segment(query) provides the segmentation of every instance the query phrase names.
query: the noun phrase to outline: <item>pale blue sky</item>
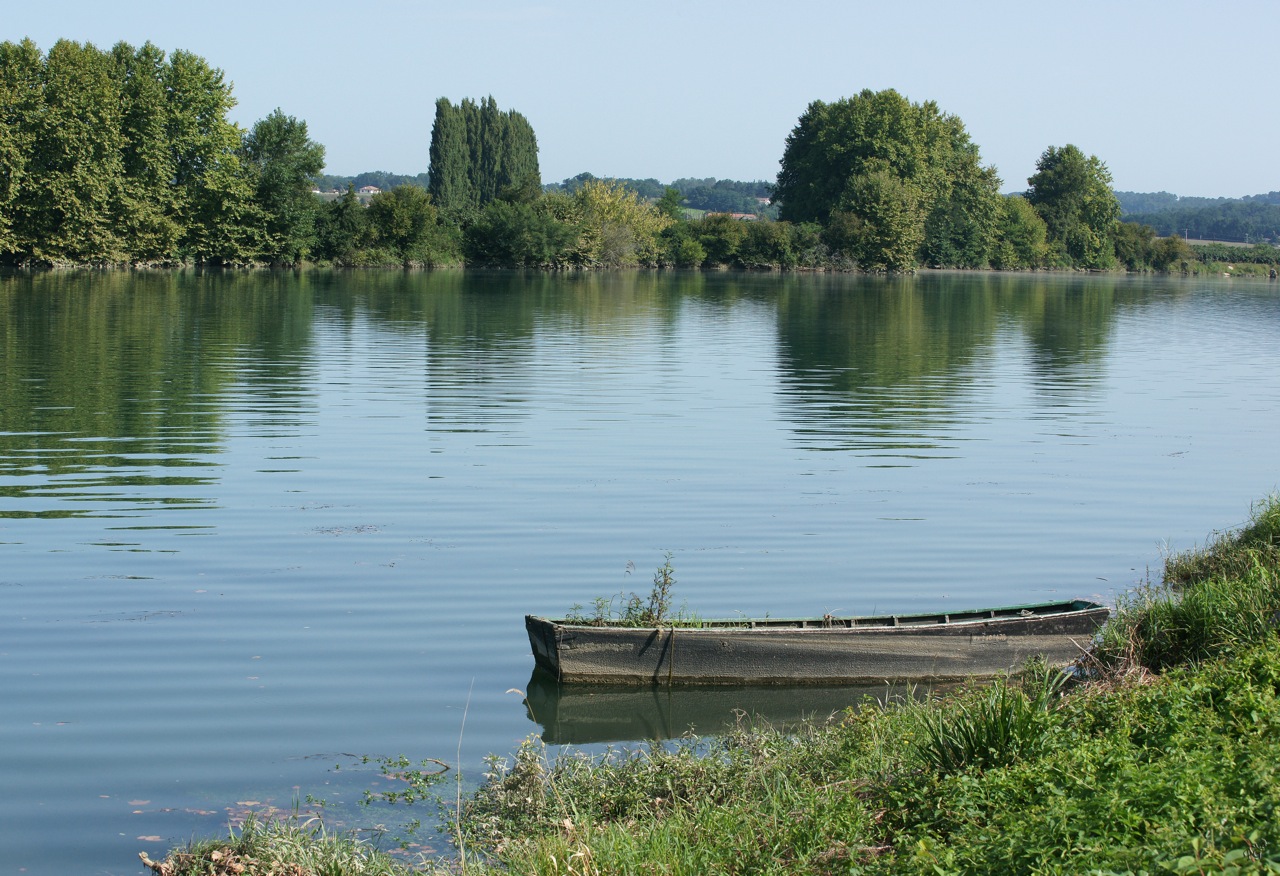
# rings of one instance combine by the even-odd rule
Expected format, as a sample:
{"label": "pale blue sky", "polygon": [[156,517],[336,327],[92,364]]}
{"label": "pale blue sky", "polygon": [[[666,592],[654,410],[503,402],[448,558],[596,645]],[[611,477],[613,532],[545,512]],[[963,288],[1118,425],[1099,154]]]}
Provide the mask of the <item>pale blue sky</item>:
{"label": "pale blue sky", "polygon": [[475,0],[471,2],[230,0],[208,5],[151,0],[7,0],[0,39],[30,37],[45,51],[61,36],[108,48],[118,40],[191,50],[226,72],[240,103],[232,117],[246,127],[276,108],[307,121],[312,137],[327,147],[329,173],[426,171],[434,100],[489,96],[527,116],[537,133],[544,181],[556,181],[587,170],[599,176],[774,178],[787,136],[808,103],[891,86],[916,102],[932,100],[964,121],[986,164],[997,166],[1006,190],[1020,190],[1045,147],[1071,142],[1108,163],[1117,189],[1232,197],[1280,189],[1276,157],[1280,133],[1280,5],[1276,0],[1120,0],[925,2],[698,0],[614,3],[607,0]]}

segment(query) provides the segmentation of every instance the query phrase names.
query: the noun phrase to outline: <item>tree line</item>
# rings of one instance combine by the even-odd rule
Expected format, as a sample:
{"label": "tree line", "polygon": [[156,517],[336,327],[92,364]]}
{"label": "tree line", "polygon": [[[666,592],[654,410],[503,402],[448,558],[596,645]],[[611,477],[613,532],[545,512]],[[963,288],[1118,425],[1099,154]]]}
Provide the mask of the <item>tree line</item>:
{"label": "tree line", "polygon": [[[373,174],[389,189],[362,203],[350,178],[344,195],[326,202],[313,193],[324,167],[324,147],[309,138],[306,123],[277,110],[245,131],[227,119],[235,100],[223,73],[192,53],[119,43],[108,51],[62,39],[45,54],[28,40],[0,44],[0,262],[12,266],[103,265],[294,265],[307,261],[349,266],[465,264],[549,268],[656,266],[910,271],[920,266],[1011,269],[1048,267],[1174,269],[1195,259],[1178,238],[1157,239],[1158,228],[1123,222],[1105,163],[1072,145],[1047,148],[1021,196],[1003,196],[995,168],[984,165],[961,120],[931,102],[913,103],[892,89],[809,105],[786,141],[776,183],[684,178],[664,187],[655,180],[600,180],[587,173],[543,189],[533,126],[518,112],[500,110],[494,99],[437,100],[426,175]],[[733,214],[757,213],[765,196],[778,217],[743,222]],[[703,204],[706,215],[688,219],[691,204]],[[1261,199],[1250,207],[1280,210]]]}
{"label": "tree line", "polygon": [[1148,225],[1161,235],[1177,234],[1187,238],[1245,243],[1280,242],[1280,205],[1260,199],[1267,196],[1255,196],[1248,199],[1229,200],[1225,199],[1198,205],[1185,205],[1181,202],[1157,211],[1133,213],[1125,216],[1127,221]]}
{"label": "tree line", "polygon": [[[714,268],[852,269],[903,272],[922,265],[970,268],[1109,267],[1116,265],[1119,209],[1105,164],[1071,145],[1046,149],[1023,197],[1003,197],[995,168],[984,166],[961,121],[930,103],[916,104],[891,90],[863,93],[831,104],[813,102],[788,139],[771,199],[779,207],[779,221],[742,221],[727,210],[687,220],[685,193],[671,185],[658,192],[584,174],[543,190],[532,171],[521,175],[511,168],[536,168],[536,158],[508,155],[511,142],[534,143],[531,134],[518,139],[489,133],[507,122],[524,132],[527,124],[517,113],[500,114],[491,98],[481,104],[438,102],[432,141],[430,200],[421,200],[423,247],[434,264],[454,259],[468,264],[546,268],[662,266]],[[361,217],[376,222],[375,202],[364,215],[350,194],[327,208],[321,222],[362,240]],[[322,233],[338,246],[320,249],[318,256],[343,264],[377,263],[397,257],[395,251],[348,244]],[[1150,252],[1130,248],[1129,264],[1148,264]]]}
{"label": "tree line", "polygon": [[123,42],[108,51],[62,39],[45,54],[30,40],[0,43],[0,265],[216,264],[293,263],[308,253],[316,222],[311,177],[324,169],[324,148],[308,139],[306,124],[277,110],[245,132],[226,118],[235,101],[223,73],[196,55],[178,50],[169,55],[149,43],[137,49]]}

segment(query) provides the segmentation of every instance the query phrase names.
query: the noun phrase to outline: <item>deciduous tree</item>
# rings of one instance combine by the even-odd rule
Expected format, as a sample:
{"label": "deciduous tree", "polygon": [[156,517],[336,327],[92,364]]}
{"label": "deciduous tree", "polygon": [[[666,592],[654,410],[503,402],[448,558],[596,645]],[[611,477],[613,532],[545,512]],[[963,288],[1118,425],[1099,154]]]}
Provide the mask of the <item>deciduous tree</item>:
{"label": "deciduous tree", "polygon": [[30,236],[23,233],[22,219],[28,208],[21,195],[28,184],[32,184],[30,163],[43,99],[43,57],[35,44],[28,39],[18,43],[0,42],[0,260],[13,261],[21,259],[23,251],[30,248]]}
{"label": "deciduous tree", "polygon": [[278,109],[255,124],[244,140],[243,154],[255,184],[256,202],[263,212],[265,237],[262,256],[272,262],[295,264],[305,257],[314,241],[315,231],[316,200],[312,193],[312,178],[324,168],[324,147],[309,139],[305,122],[289,116]]}
{"label": "deciduous tree", "polygon": [[840,224],[839,248],[853,256],[863,268],[901,271],[913,269],[919,258],[975,266],[986,263],[998,201],[998,180],[993,169],[981,167],[979,154],[958,118],[941,112],[935,103],[913,104],[894,90],[868,91],[830,104],[813,101],[788,138],[773,196],[783,220]]}
{"label": "deciduous tree", "polygon": [[573,195],[588,241],[587,264],[609,267],[620,267],[657,264],[662,250],[660,235],[674,220],[619,183],[601,180],[594,180],[583,185]]}
{"label": "deciduous tree", "polygon": [[439,227],[437,212],[428,194],[418,186],[406,185],[373,196],[367,209],[369,226],[375,245],[387,248],[405,263],[435,264],[439,260],[437,242]]}
{"label": "deciduous tree", "polygon": [[28,121],[32,135],[25,174],[31,182],[20,190],[15,218],[21,251],[31,260],[48,263],[106,264],[125,260],[125,243],[113,220],[113,209],[123,182],[120,92],[110,57],[89,44],[60,40],[47,52],[39,84],[42,98],[38,115]]}
{"label": "deciduous tree", "polygon": [[1112,190],[1112,177],[1105,164],[1095,156],[1087,156],[1076,146],[1069,144],[1060,148],[1050,146],[1037,161],[1037,172],[1028,180],[1029,188],[1025,196],[1046,223],[1049,243],[1070,263],[1081,267],[1103,268],[1113,264],[1113,232],[1120,213],[1119,203]]}
{"label": "deciduous tree", "polygon": [[1046,255],[1047,230],[1044,222],[1034,208],[1022,196],[1011,196],[1002,200],[997,218],[996,235],[990,258],[991,266],[1003,270],[1012,270],[1034,268],[1042,265]]}

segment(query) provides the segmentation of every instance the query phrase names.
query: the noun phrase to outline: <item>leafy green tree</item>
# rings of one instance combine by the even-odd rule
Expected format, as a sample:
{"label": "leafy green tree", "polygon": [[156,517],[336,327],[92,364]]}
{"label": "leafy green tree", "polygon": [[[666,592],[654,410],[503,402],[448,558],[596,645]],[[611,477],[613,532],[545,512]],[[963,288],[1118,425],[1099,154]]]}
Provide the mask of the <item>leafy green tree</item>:
{"label": "leafy green tree", "polygon": [[1190,264],[1196,260],[1196,256],[1185,240],[1177,235],[1173,235],[1154,240],[1151,255],[1151,267],[1157,271],[1176,271],[1187,273],[1190,269]]}
{"label": "leafy green tree", "polygon": [[662,196],[655,203],[655,208],[661,213],[667,216],[674,221],[678,221],[684,218],[684,199],[679,189],[669,186],[664,189]]}
{"label": "leafy green tree", "polygon": [[693,233],[706,254],[705,263],[709,265],[732,266],[737,262],[739,249],[745,241],[748,233],[746,223],[726,214],[709,214],[699,221],[691,224]]}
{"label": "leafy green tree", "polygon": [[745,221],[746,237],[739,245],[737,255],[738,264],[745,268],[790,268],[795,266],[797,259],[794,250],[790,223],[767,220]]}
{"label": "leafy green tree", "polygon": [[442,236],[436,209],[426,191],[415,185],[403,185],[392,190],[374,195],[367,209],[369,226],[374,245],[387,248],[406,264],[434,265],[455,260],[455,255]]}
{"label": "leafy green tree", "polygon": [[28,183],[34,184],[30,164],[43,102],[43,57],[37,46],[28,39],[18,43],[0,42],[0,261],[18,261],[29,249],[32,241],[21,230],[22,220],[29,209],[23,201],[22,194]]}
{"label": "leafy green tree", "polygon": [[193,53],[179,50],[171,53],[163,79],[169,99],[167,128],[174,169],[173,185],[178,191],[179,250],[183,257],[202,263],[239,264],[251,262],[264,247],[265,221],[260,207],[254,203],[255,193],[249,170],[242,161],[243,132],[226,117],[236,103],[223,72]]}
{"label": "leafy green tree", "polygon": [[308,254],[315,237],[316,200],[312,193],[312,178],[324,168],[324,147],[309,139],[305,122],[286,115],[278,109],[254,125],[244,141],[243,154],[255,185],[256,202],[263,212],[265,233],[262,256],[273,263],[296,264]]}
{"label": "leafy green tree", "polygon": [[170,101],[166,80],[166,54],[149,42],[137,50],[123,42],[113,47],[111,55],[116,67],[114,75],[120,89],[123,178],[120,188],[115,192],[114,221],[127,242],[129,260],[135,262],[167,262],[176,258],[178,241],[181,234],[180,217],[181,189],[173,185],[177,172]]}
{"label": "leafy green tree", "polygon": [[1087,156],[1076,146],[1069,144],[1061,148],[1049,147],[1037,162],[1037,172],[1028,180],[1029,188],[1025,196],[1047,224],[1049,243],[1072,265],[1102,269],[1113,263],[1114,249],[1111,239],[1120,213],[1119,203],[1111,187],[1112,177],[1105,164],[1095,156]]}
{"label": "leafy green tree", "polygon": [[113,208],[123,182],[120,94],[110,57],[90,45],[60,39],[47,53],[39,86],[42,94],[39,114],[29,122],[32,143],[25,172],[31,183],[20,190],[14,218],[19,252],[27,259],[42,263],[109,264],[125,260],[125,243],[113,220]]}
{"label": "leafy green tree", "polygon": [[574,225],[555,216],[544,202],[533,204],[493,200],[479,213],[475,222],[465,230],[465,253],[469,264],[546,268],[567,266],[574,263],[579,231]]}
{"label": "leafy green tree", "polygon": [[585,184],[571,196],[578,209],[587,244],[587,264],[608,267],[621,267],[657,264],[661,251],[660,234],[675,220],[640,198],[638,194],[615,182],[596,180]]}
{"label": "leafy green tree", "polygon": [[1118,222],[1113,233],[1113,243],[1115,256],[1119,263],[1128,271],[1143,271],[1150,268],[1154,251],[1155,233],[1152,227],[1132,222]]}
{"label": "leafy green tree", "polygon": [[916,253],[923,241],[926,214],[926,196],[916,184],[895,174],[884,166],[860,175],[854,180],[847,197],[849,210],[863,221],[853,249],[855,259],[863,270],[910,271],[916,266]]}
{"label": "leafy green tree", "polygon": [[[176,51],[169,57],[149,42],[138,49],[122,42],[106,53],[88,44],[60,41],[45,55],[30,41],[0,44],[0,258],[10,264],[79,264],[167,263],[192,260],[203,263],[247,263],[265,256],[280,258],[281,216],[311,207],[310,188],[290,206],[281,186],[283,162],[268,144],[269,123],[247,140],[226,117],[235,102],[221,72],[191,53]],[[320,160],[302,160],[302,170],[318,170],[322,164],[321,148],[310,143],[306,151]],[[310,228],[305,216],[290,227]]]}
{"label": "leafy green tree", "polygon": [[980,166],[976,146],[971,143],[956,119],[949,119],[947,125],[950,137],[949,154],[945,157],[950,185],[935,201],[926,221],[920,257],[926,264],[970,268],[986,268],[990,262],[1003,200],[999,191],[1000,181],[994,168]]}
{"label": "leafy green tree", "polygon": [[1012,196],[1003,199],[1000,204],[995,237],[991,250],[990,261],[992,267],[1002,270],[1028,269],[1042,266],[1047,250],[1047,227],[1034,208],[1022,196]]}
{"label": "leafy green tree", "polygon": [[868,91],[830,104],[820,101],[811,103],[788,138],[773,195],[783,221],[830,223],[834,218],[840,227],[834,236],[838,250],[851,256],[865,269],[911,271],[922,255],[932,262],[973,265],[986,264],[997,209],[999,180],[992,169],[981,167],[979,154],[958,118],[941,112],[935,103],[913,104],[894,90]]}
{"label": "leafy green tree", "polygon": [[677,221],[663,230],[661,237],[663,248],[662,262],[667,265],[683,268],[699,267],[707,258],[707,252],[693,233],[691,223],[684,221]]}
{"label": "leafy green tree", "polygon": [[367,211],[360,203],[352,183],[342,196],[325,204],[319,209],[317,220],[315,255],[320,259],[343,265],[355,264],[357,251],[365,246],[368,232]]}
{"label": "leafy green tree", "polygon": [[833,267],[830,252],[823,239],[823,228],[818,223],[789,223],[791,247],[795,257],[795,266],[804,269],[812,269]]}

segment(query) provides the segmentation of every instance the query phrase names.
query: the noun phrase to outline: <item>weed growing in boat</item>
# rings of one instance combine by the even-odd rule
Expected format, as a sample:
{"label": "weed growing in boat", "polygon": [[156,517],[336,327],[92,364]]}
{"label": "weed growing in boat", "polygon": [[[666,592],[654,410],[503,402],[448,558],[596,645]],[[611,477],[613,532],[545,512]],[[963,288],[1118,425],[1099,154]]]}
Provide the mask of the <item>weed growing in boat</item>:
{"label": "weed growing in boat", "polygon": [[672,589],[676,582],[672,561],[673,555],[668,551],[664,557],[664,562],[655,573],[652,587],[647,597],[634,593],[619,593],[609,597],[599,597],[593,600],[590,614],[584,613],[582,604],[572,606],[566,616],[566,621],[572,624],[598,626],[650,627],[661,625],[680,626],[701,626],[701,619],[687,613],[683,607],[672,613]]}

